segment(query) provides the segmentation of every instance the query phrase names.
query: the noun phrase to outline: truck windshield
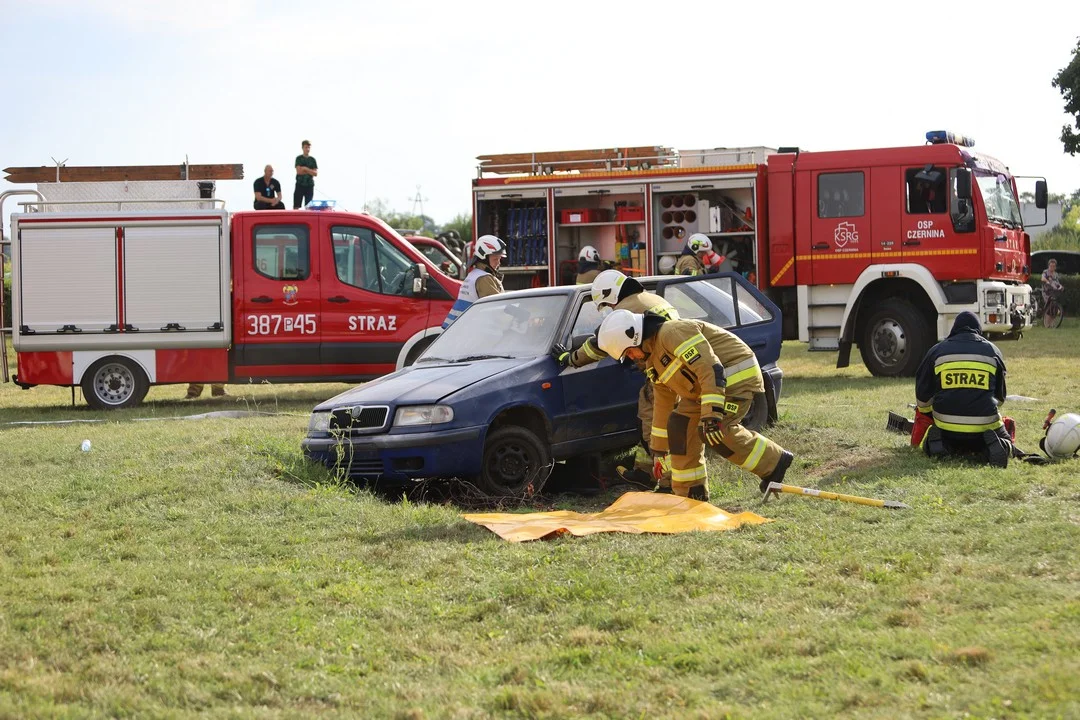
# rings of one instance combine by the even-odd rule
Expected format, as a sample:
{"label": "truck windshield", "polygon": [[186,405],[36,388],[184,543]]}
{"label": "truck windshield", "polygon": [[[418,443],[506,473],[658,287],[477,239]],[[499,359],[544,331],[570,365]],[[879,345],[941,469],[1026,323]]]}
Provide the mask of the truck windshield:
{"label": "truck windshield", "polygon": [[568,295],[547,295],[491,301],[472,305],[444,332],[429,347],[416,363],[457,362],[495,357],[527,359],[547,354],[552,346],[556,330],[565,314],[568,301]]}
{"label": "truck windshield", "polygon": [[982,195],[988,218],[992,222],[997,222],[1011,228],[1021,228],[1022,221],[1019,207],[1013,192],[1011,183],[1008,177],[1002,174],[976,172],[976,179]]}

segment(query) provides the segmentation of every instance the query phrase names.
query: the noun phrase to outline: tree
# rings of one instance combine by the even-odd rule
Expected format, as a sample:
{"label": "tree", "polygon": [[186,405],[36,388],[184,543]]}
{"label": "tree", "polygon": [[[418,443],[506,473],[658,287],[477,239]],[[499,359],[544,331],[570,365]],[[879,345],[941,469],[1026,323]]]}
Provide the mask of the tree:
{"label": "tree", "polygon": [[446,223],[440,228],[440,232],[456,231],[460,237],[467,241],[471,239],[472,235],[472,218],[471,214],[463,213],[458,213],[453,219]]}
{"label": "tree", "polygon": [[[1074,50],[1071,62],[1059,72],[1052,82],[1053,87],[1058,88],[1065,100],[1065,112],[1074,117],[1074,125],[1076,130],[1080,130],[1080,39],[1078,39],[1077,46]],[[1080,133],[1076,132],[1073,127],[1066,125],[1062,129],[1061,139],[1063,143],[1065,152],[1075,156],[1080,150]]]}

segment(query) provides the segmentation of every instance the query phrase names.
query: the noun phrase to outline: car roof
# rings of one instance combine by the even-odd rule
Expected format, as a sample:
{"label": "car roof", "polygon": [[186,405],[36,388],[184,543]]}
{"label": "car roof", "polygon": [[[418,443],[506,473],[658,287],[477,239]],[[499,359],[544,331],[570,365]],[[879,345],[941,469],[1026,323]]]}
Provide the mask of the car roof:
{"label": "car roof", "polygon": [[[550,295],[564,295],[587,294],[591,289],[591,284],[583,284],[579,285],[562,285],[507,291],[501,294],[489,296],[476,302],[482,302],[497,299],[536,297]],[[648,290],[654,290],[660,280],[671,279],[679,276],[649,276],[642,278],[635,278]]]}

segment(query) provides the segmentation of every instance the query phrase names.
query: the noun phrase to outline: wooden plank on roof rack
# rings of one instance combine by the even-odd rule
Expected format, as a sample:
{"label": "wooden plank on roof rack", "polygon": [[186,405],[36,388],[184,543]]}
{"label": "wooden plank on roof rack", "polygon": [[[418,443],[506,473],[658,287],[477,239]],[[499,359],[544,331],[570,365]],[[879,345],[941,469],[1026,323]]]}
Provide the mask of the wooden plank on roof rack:
{"label": "wooden plank on roof rack", "polygon": [[659,146],[625,147],[624,148],[483,155],[477,157],[482,171],[497,173],[531,173],[548,171],[599,170],[638,167],[647,162],[651,167],[674,164],[674,150]]}
{"label": "wooden plank on roof rack", "polygon": [[[181,164],[173,165],[133,166],[66,166],[59,169],[59,182],[79,182],[134,181],[172,181],[185,179],[185,166]],[[186,180],[226,180],[243,179],[243,164],[193,164],[187,166]],[[5,179],[13,183],[48,183],[57,181],[57,168],[53,166],[42,166],[38,167],[10,167],[3,170],[7,175]]]}

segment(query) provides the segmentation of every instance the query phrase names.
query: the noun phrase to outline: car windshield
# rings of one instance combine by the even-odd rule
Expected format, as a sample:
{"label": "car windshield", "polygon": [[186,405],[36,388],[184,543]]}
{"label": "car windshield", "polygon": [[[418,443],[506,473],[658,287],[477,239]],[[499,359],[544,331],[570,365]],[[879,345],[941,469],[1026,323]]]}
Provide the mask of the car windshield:
{"label": "car windshield", "polygon": [[1021,227],[1022,221],[1020,211],[1009,180],[1004,174],[984,173],[976,172],[976,179],[982,195],[986,209],[988,220],[1012,227],[1017,228]]}
{"label": "car windshield", "polygon": [[564,315],[569,299],[567,295],[545,295],[532,297],[499,299],[472,305],[444,332],[428,348],[418,360],[417,364],[428,362],[455,362],[493,357],[519,358],[524,359],[547,354],[552,346],[556,330]]}

